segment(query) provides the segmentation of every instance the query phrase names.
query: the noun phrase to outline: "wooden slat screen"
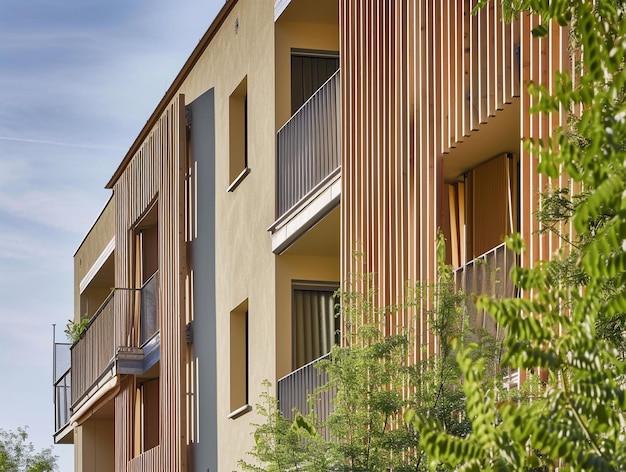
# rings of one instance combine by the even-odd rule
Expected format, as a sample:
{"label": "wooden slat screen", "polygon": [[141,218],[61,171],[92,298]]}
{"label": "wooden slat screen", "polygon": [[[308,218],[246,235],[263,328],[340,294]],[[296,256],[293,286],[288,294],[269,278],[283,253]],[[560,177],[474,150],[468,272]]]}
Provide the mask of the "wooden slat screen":
{"label": "wooden slat screen", "polygon": [[127,464],[126,472],[162,472],[163,470],[161,463],[161,450],[160,446],[152,448],[133,459]]}
{"label": "wooden slat screen", "polygon": [[133,457],[133,439],[132,435],[134,424],[134,410],[130,407],[134,404],[135,392],[135,379],[131,376],[126,376],[120,380],[120,389],[115,398],[115,457],[116,471],[125,471],[128,463]]}
{"label": "wooden slat screen", "polygon": [[[538,235],[539,224],[532,214],[539,208],[540,192],[550,187],[568,187],[570,184],[568,175],[563,172],[557,180],[551,180],[537,172],[537,156],[529,154],[526,149],[522,147],[520,171],[520,186],[522,194],[520,210],[522,235],[527,243],[527,249],[523,254],[521,264],[529,268],[538,260],[550,258],[561,245],[560,239],[554,235]],[[549,25],[549,35],[542,39],[535,39],[528,33],[523,36],[521,45],[522,59],[522,80],[524,84],[531,82],[544,84],[553,90],[554,72],[558,70],[573,71],[573,58],[569,50],[568,32],[554,23]],[[545,139],[553,135],[553,130],[560,126],[566,126],[567,110],[561,109],[559,113],[554,113],[547,117],[522,113],[521,122],[521,134],[522,138]],[[527,32],[539,24],[539,18],[522,15],[520,19],[520,29]],[[521,95],[521,110],[529,110],[537,101],[527,93]],[[573,231],[573,227],[564,227],[559,229],[564,235]]]}
{"label": "wooden slat screen", "polygon": [[[184,96],[179,95],[168,106],[138,151],[114,185],[117,206],[116,223],[115,281],[117,287],[133,288],[134,279],[133,228],[158,197],[158,246],[159,276],[158,299],[160,339],[160,445],[142,459],[135,461],[129,470],[186,470],[185,405],[182,391],[185,384],[183,364],[183,344],[181,340],[185,315],[183,282],[186,265],[184,246],[184,180],[186,164],[186,136],[184,126]],[[116,399],[116,470],[124,470],[137,452],[132,450],[134,429],[133,420],[134,398],[133,387],[125,386]],[[115,301],[118,346],[135,346],[137,337],[133,317],[132,290],[121,290]],[[151,464],[159,464],[156,469]]]}
{"label": "wooden slat screen", "polygon": [[[470,13],[475,2],[467,0],[408,0],[397,2],[381,0],[340,0],[340,48],[342,79],[342,279],[347,281],[351,274],[373,273],[378,305],[392,305],[404,300],[406,282],[435,280],[435,245],[437,228],[442,226],[443,190],[443,156],[464,139],[490,139],[476,132],[478,125],[494,118],[496,111],[521,94],[521,133],[522,138],[547,136],[555,126],[564,121],[564,112],[549,121],[527,114],[530,101],[524,84],[531,80],[550,84],[554,69],[568,69],[567,39],[562,32],[552,31],[550,38],[539,42],[531,39],[530,31],[537,19],[526,16],[510,24],[503,23],[500,0],[492,0],[475,16]],[[538,226],[532,216],[538,201],[537,192],[549,183],[537,175],[535,160],[520,143],[521,232],[531,243],[523,261],[526,265],[556,248],[554,239],[530,235]],[[428,315],[422,310],[415,314],[399,312],[387,325],[413,326],[418,346],[428,348],[415,350],[415,361],[437,348],[428,332]]]}

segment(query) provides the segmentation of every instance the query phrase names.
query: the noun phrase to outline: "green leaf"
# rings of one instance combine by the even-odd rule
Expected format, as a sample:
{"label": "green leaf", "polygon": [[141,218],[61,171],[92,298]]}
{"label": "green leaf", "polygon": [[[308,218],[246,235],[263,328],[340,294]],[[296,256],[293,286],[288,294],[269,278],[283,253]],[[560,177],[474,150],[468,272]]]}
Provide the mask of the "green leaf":
{"label": "green leaf", "polygon": [[548,35],[548,29],[546,25],[545,24],[541,24],[531,30],[533,37],[538,38],[542,38]]}

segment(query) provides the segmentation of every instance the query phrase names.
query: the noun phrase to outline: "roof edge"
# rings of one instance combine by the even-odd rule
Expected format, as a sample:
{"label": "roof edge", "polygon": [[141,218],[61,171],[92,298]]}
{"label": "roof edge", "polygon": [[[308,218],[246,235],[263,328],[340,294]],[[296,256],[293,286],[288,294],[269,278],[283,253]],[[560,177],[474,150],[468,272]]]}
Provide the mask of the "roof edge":
{"label": "roof edge", "polygon": [[[96,225],[113,200],[115,196],[113,192],[112,192],[108,199],[106,203],[103,207],[95,220],[90,227],[85,236],[84,236],[75,252],[73,257],[76,257],[94,229]],[[115,230],[114,233],[115,236]]]}
{"label": "roof edge", "polygon": [[178,92],[182,84],[221,26],[232,9],[238,2],[238,0],[226,0],[226,2],[201,38],[183,66],[148,119],[116,170],[106,185],[105,189],[112,189],[133,157],[139,149],[141,145],[169,103]]}

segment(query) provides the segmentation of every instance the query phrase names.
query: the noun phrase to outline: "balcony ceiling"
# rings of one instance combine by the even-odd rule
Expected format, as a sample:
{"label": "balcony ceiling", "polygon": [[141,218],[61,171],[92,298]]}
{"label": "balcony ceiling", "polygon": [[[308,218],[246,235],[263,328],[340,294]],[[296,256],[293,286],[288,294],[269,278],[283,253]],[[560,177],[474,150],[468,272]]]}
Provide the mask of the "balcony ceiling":
{"label": "balcony ceiling", "polygon": [[114,271],[114,253],[111,253],[105,262],[100,269],[94,276],[89,283],[86,289],[93,288],[110,288],[114,287],[114,282],[115,278]]}
{"label": "balcony ceiling", "polygon": [[340,207],[338,206],[298,239],[285,253],[289,255],[306,255],[322,257],[339,257],[340,251]]}
{"label": "balcony ceiling", "polygon": [[519,99],[515,98],[512,104],[504,104],[504,109],[497,111],[496,115],[489,118],[487,123],[479,125],[479,130],[468,137],[463,137],[464,141],[460,143],[447,154],[443,156],[444,166],[444,178],[446,182],[453,182],[458,180],[463,174],[477,165],[499,155],[506,153],[520,154],[520,106]]}
{"label": "balcony ceiling", "polygon": [[92,416],[90,418],[98,420],[103,420],[105,419],[110,420],[114,419],[114,415],[115,411],[114,408],[115,402],[114,397],[109,399],[103,404],[94,409]]}
{"label": "balcony ceiling", "polygon": [[338,4],[337,0],[291,0],[288,6],[281,15],[279,21],[294,22],[318,23],[325,24],[339,24]]}

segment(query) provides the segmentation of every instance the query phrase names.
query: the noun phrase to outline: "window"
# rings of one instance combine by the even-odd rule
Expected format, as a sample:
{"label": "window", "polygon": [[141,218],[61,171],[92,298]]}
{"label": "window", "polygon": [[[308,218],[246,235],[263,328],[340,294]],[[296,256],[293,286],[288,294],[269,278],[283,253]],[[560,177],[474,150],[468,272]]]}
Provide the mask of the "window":
{"label": "window", "polygon": [[147,451],[159,445],[160,424],[159,413],[159,377],[145,380],[137,385],[135,401],[135,456]]}
{"label": "window", "polygon": [[229,184],[228,191],[233,191],[249,172],[248,163],[248,108],[247,85],[247,78],[244,78],[231,95],[229,99]]}
{"label": "window", "polygon": [[248,401],[249,382],[248,377],[249,354],[248,321],[248,302],[247,300],[242,303],[230,313],[230,405],[231,413],[229,417],[234,418],[249,410]]}
{"label": "window", "polygon": [[339,320],[335,312],[336,299],[334,294],[338,288],[338,283],[310,282],[298,282],[293,285],[292,292],[293,329],[292,346],[292,361],[294,370],[328,353],[333,345],[339,342],[339,335],[340,329]]}
{"label": "window", "polygon": [[134,228],[135,244],[135,288],[140,289],[136,294],[138,302],[134,329],[138,336],[138,345],[142,345],[150,339],[159,329],[158,306],[158,270],[159,266],[158,255],[159,242],[158,237],[158,205],[156,202]]}
{"label": "window", "polygon": [[490,342],[483,334],[489,334],[496,342],[502,339],[505,327],[498,325],[487,311],[477,309],[473,301],[478,295],[488,295],[494,298],[512,297],[515,293],[515,288],[509,276],[510,270],[515,262],[515,255],[502,244],[504,236],[516,231],[518,226],[518,179],[517,162],[513,154],[505,154],[484,162],[465,173],[463,180],[447,186],[447,196],[449,207],[449,228],[444,230],[450,249],[450,259],[453,266],[458,268],[455,272],[456,286],[468,296],[464,311],[464,318],[476,342]]}
{"label": "window", "polygon": [[291,106],[293,115],[339,68],[339,57],[338,52],[332,51],[320,51],[312,50],[292,49],[291,64]]}

